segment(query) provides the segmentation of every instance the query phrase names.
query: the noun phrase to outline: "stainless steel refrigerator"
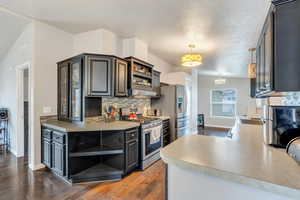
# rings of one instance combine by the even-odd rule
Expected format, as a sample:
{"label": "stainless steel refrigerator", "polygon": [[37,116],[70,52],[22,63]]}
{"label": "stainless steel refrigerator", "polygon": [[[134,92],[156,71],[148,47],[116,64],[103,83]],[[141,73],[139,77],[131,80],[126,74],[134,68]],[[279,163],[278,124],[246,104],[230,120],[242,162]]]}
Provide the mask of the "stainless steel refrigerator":
{"label": "stainless steel refrigerator", "polygon": [[191,100],[190,96],[190,90],[188,86],[178,85],[172,85],[166,86],[161,87],[161,97],[158,99],[152,99],[151,103],[153,109],[159,109],[162,115],[166,116],[170,116],[170,124],[171,140],[173,141],[182,136],[189,134],[190,130],[190,109],[191,105],[190,104]]}

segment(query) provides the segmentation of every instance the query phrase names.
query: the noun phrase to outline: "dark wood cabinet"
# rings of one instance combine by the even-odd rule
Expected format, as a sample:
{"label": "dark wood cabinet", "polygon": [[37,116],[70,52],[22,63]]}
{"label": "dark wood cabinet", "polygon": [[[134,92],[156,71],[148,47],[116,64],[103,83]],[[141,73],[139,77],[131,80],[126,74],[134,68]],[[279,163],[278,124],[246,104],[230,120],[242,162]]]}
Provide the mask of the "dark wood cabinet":
{"label": "dark wood cabinet", "polygon": [[[128,63],[126,60],[113,56],[93,54],[81,54],[58,63],[58,116],[59,120],[76,121],[83,121],[84,116],[90,116],[90,113],[97,113],[93,111],[89,113],[86,108],[95,108],[84,104],[92,98],[99,97],[124,97],[128,96]],[[100,110],[100,108],[95,110]]]}
{"label": "dark wood cabinet", "polygon": [[168,146],[166,145],[170,144],[171,140],[170,129],[170,121],[169,119],[165,119],[164,121],[163,119],[163,147]]}
{"label": "dark wood cabinet", "polygon": [[112,96],[112,81],[113,63],[113,59],[112,57],[95,55],[93,56],[88,56],[86,57],[87,61],[87,68],[86,66],[87,74],[87,79],[86,77],[87,85],[87,96]]}
{"label": "dark wood cabinet", "polygon": [[125,97],[128,96],[128,62],[120,59],[116,59],[115,64],[116,67],[115,72],[115,96],[121,97]]}
{"label": "dark wood cabinet", "polygon": [[153,91],[156,92],[156,96],[159,97],[160,97],[161,92],[160,89],[160,75],[161,73],[159,71],[153,70],[153,75],[152,79]]}
{"label": "dark wood cabinet", "polygon": [[81,57],[76,58],[68,60],[58,64],[58,120],[83,121],[83,108],[82,104],[83,100],[82,91],[83,84],[82,79],[82,63],[83,61]]}
{"label": "dark wood cabinet", "polygon": [[157,95],[156,94],[153,90],[153,68],[154,66],[146,62],[136,58],[132,57],[126,57],[128,58],[124,58],[128,61],[129,70],[128,71],[128,88],[129,96],[147,96],[154,97]]}
{"label": "dark wood cabinet", "polygon": [[69,119],[69,107],[70,103],[69,96],[69,79],[70,73],[69,62],[62,62],[58,68],[58,116],[60,120],[67,119]]}
{"label": "dark wood cabinet", "polygon": [[46,138],[42,138],[42,150],[43,148],[42,155],[42,163],[48,167],[51,168],[52,166],[51,156],[52,150],[51,140],[50,140]]}
{"label": "dark wood cabinet", "polygon": [[82,76],[82,64],[83,60],[81,58],[77,58],[70,61],[70,85],[69,89],[70,93],[70,103],[69,107],[70,109],[69,114],[69,118],[73,121],[82,121],[83,119],[83,110],[82,101],[83,103],[82,90],[83,85]]}
{"label": "dark wood cabinet", "polygon": [[66,134],[55,131],[50,130],[47,128],[42,127],[42,163],[46,166],[52,170],[57,174],[61,176],[65,176],[66,174],[66,154],[65,143],[66,145],[65,139],[65,135]]}
{"label": "dark wood cabinet", "polygon": [[125,153],[126,151],[125,162],[125,172],[128,173],[138,167],[139,161],[139,138],[138,129],[133,129],[125,132],[126,142],[125,147],[126,145]]}
{"label": "dark wood cabinet", "polygon": [[300,48],[300,20],[299,22],[300,14],[300,1],[280,0],[274,0],[268,14],[258,43],[256,52],[257,56],[256,96],[257,97],[277,96],[284,95],[285,92],[300,91],[300,80],[298,76],[300,72],[300,58],[298,55]]}
{"label": "dark wood cabinet", "polygon": [[126,153],[127,151],[126,158],[126,167],[127,171],[131,171],[130,170],[135,168],[136,166],[137,168],[138,160],[138,143],[135,139],[134,141],[128,142],[126,145]]}
{"label": "dark wood cabinet", "polygon": [[134,128],[126,130],[108,131],[100,131],[66,132],[62,132],[52,127],[48,128],[45,124],[42,127],[42,162],[58,176],[68,182],[73,183],[96,181],[115,180],[119,180],[125,175],[137,168],[139,164],[139,128]]}
{"label": "dark wood cabinet", "polygon": [[56,173],[61,176],[65,176],[65,145],[54,141],[52,143],[52,170]]}

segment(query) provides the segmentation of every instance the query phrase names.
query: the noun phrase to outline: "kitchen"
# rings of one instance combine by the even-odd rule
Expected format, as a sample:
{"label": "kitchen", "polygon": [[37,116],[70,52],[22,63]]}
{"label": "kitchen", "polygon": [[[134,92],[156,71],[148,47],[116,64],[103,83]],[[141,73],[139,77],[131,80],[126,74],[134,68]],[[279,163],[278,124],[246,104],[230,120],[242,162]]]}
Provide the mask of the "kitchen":
{"label": "kitchen", "polygon": [[[23,29],[0,65],[1,72],[0,77],[6,83],[0,86],[0,105],[7,108],[10,129],[8,133],[10,142],[7,146],[9,152],[1,154],[0,171],[7,183],[0,186],[2,197],[6,199],[24,198],[33,199],[184,199],[275,199],[298,199],[300,187],[298,183],[300,169],[297,163],[296,141],[288,145],[290,141],[297,137],[297,111],[300,87],[298,75],[298,33],[299,1],[247,2],[242,3],[232,0],[228,3],[208,1],[168,2],[135,2],[135,6],[111,1],[104,4],[85,5],[81,2],[59,2],[55,0],[44,4],[37,1],[12,4],[3,1],[0,18],[8,14],[12,18],[21,18]],[[14,91],[18,91],[18,77],[12,68],[28,61],[29,65],[29,145],[28,158],[22,154],[22,144],[26,138],[22,134],[19,125],[23,115],[18,117],[19,97]],[[212,128],[223,128],[214,122],[230,122],[223,137],[205,136]],[[200,134],[197,122],[199,115],[205,113]],[[252,59],[248,62],[248,48],[252,49]],[[169,8],[174,15],[165,16]],[[115,17],[111,16],[111,10],[116,10]],[[84,6],[81,15],[76,11]],[[183,20],[176,25],[176,17]],[[289,155],[283,150],[289,146]],[[66,7],[70,7],[69,12],[65,12]],[[216,99],[224,102],[211,102]],[[100,13],[93,8],[102,9]],[[226,117],[229,112],[232,116]],[[150,10],[140,9],[146,7]]]}

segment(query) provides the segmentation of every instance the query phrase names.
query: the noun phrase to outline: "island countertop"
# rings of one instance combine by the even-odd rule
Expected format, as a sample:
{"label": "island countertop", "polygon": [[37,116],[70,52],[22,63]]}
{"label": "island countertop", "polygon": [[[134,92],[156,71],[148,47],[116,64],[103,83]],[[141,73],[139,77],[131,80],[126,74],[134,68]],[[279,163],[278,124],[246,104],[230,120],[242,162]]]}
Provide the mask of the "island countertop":
{"label": "island countertop", "polygon": [[238,132],[234,139],[199,135],[188,135],[180,138],[171,144],[161,150],[161,158],[168,164],[184,168],[198,171],[201,173],[231,181],[256,187],[267,191],[276,193],[290,197],[300,199],[300,166],[291,158],[286,154],[284,149],[278,149],[268,146],[263,143],[262,132],[262,125],[257,125],[241,124]]}
{"label": "island countertop", "polygon": [[49,128],[52,128],[59,131],[71,133],[69,132],[75,132],[96,131],[112,131],[125,130],[133,128],[141,126],[139,125],[141,124],[136,122],[122,121],[105,122],[103,121],[90,121],[80,124],[73,123],[64,121],[54,120],[56,119],[53,119],[42,122],[42,126]]}

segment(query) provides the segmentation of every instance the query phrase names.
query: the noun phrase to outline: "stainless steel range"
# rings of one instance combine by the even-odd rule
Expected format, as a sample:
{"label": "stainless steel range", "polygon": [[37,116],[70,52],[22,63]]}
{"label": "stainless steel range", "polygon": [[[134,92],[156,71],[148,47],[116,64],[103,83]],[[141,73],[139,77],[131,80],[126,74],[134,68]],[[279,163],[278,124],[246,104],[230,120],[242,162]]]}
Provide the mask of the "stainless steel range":
{"label": "stainless steel range", "polygon": [[155,118],[140,117],[142,118],[132,119],[125,118],[125,120],[141,122],[140,148],[140,168],[143,170],[150,166],[151,164],[160,159],[160,150],[163,146],[163,135],[162,120]]}
{"label": "stainless steel range", "polygon": [[141,167],[143,170],[150,166],[151,164],[160,159],[160,149],[162,148],[163,144],[163,136],[162,121],[160,120],[153,120],[147,123],[143,124],[142,123],[141,132]]}

